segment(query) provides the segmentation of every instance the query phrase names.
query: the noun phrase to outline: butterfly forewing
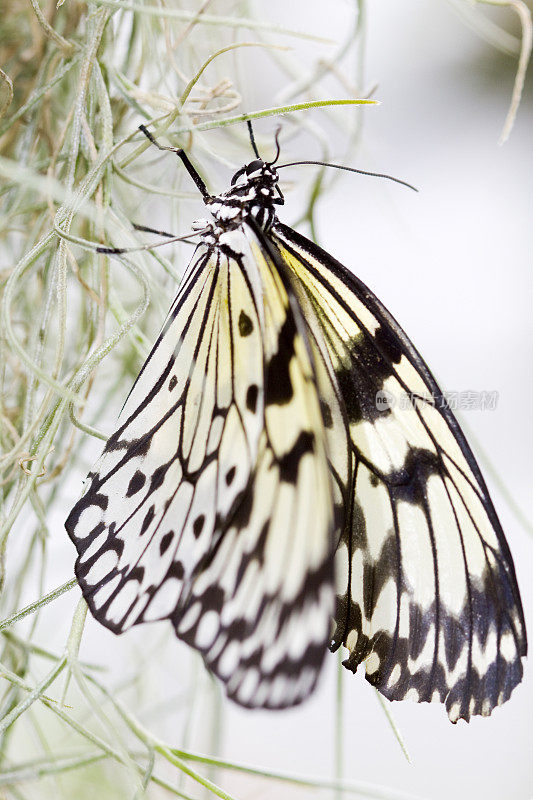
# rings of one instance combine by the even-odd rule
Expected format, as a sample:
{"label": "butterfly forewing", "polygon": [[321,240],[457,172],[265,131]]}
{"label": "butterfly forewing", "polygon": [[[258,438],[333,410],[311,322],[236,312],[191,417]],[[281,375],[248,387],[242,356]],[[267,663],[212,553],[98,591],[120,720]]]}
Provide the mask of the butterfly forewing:
{"label": "butterfly forewing", "polygon": [[277,225],[273,236],[293,277],[293,288],[303,303],[312,305],[315,315],[308,315],[317,339],[322,335],[343,401],[346,434],[351,460],[351,500],[337,554],[343,584],[339,592],[333,647],[346,646],[350,654],[344,665],[353,670],[364,660],[368,679],[388,698],[444,701],[452,721],[475,714],[489,714],[495,706],[505,701],[521,678],[526,645],[524,621],[512,561],[507,544],[474,457],[431,374],[399,326],[367,288],[335,260],[286,226]]}
{"label": "butterfly forewing", "polygon": [[232,233],[229,249],[201,247],[188,271],[159,338],[124,406],[118,430],[111,436],[84,493],[67,520],[67,529],[78,549],[77,576],[94,616],[117,633],[143,621],[170,618],[179,637],[200,651],[209,667],[225,682],[228,694],[242,705],[274,708],[297,704],[314,688],[326,648],[334,604],[332,559],[334,547],[330,475],[325,454],[325,438],[313,368],[297,309],[292,310],[284,284],[251,230]]}

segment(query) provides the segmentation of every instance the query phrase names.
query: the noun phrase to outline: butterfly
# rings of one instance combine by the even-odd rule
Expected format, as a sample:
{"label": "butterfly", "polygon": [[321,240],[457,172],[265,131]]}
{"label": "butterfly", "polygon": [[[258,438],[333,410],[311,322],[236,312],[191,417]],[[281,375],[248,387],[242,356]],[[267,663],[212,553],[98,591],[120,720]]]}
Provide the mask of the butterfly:
{"label": "butterfly", "polygon": [[299,704],[315,689],[327,649],[347,648],[346,668],[354,672],[363,662],[367,680],[390,700],[440,701],[452,721],[485,715],[507,700],[522,677],[522,658],[527,652],[525,624],[512,558],[482,475],[462,432],[432,374],[397,322],[364,284],[332,256],[278,219],[276,207],[283,204],[276,161],[262,161],[250,130],[255,159],[235,173],[227,192],[213,197],[183,150],[159,144],[143,125],[140,129],[161,149],[176,152],[201,193],[212,218],[194,225],[200,240],[159,336],[123,407],[118,422],[65,525],[77,550],[76,575],[93,617],[117,634],[141,623],[169,618],[179,638],[200,652],[208,668],[221,680],[229,697],[244,707],[279,709]]}

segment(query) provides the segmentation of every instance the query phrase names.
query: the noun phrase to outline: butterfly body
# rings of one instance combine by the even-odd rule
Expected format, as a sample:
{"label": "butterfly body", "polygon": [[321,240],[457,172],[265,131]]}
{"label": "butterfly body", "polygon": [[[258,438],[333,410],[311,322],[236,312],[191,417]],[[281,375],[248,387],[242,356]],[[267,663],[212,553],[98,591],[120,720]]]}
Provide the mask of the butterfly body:
{"label": "butterfly body", "polygon": [[[283,204],[275,166],[258,159],[237,172],[226,194],[204,198],[213,220],[194,225],[202,237],[159,337],[121,411],[121,420],[65,525],[78,550],[76,574],[94,616],[117,633],[144,621],[169,618],[180,638],[201,652],[208,667],[224,682],[228,695],[246,707],[282,708],[302,702],[316,685],[327,644],[348,647],[347,669],[365,662],[367,677],[387,698],[445,702],[451,721],[489,712],[507,699],[522,676],[521,658],[526,652],[525,626],[511,556],[477,464],[433,377],[403,331],[366,286],[325,252],[277,220],[276,206]],[[337,623],[331,640],[330,617]]]}

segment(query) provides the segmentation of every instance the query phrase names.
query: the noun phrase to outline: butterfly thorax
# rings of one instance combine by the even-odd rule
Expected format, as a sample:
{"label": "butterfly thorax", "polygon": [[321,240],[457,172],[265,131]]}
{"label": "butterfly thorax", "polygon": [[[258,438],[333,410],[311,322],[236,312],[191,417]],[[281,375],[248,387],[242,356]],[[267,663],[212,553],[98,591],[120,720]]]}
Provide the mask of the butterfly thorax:
{"label": "butterfly thorax", "polygon": [[192,225],[196,229],[202,229],[202,236],[208,245],[218,242],[220,235],[240,227],[246,219],[252,218],[265,231],[271,227],[276,218],[275,206],[284,203],[283,197],[278,187],[278,173],[272,165],[257,159],[236,172],[232,179],[230,188],[224,193],[210,197],[205,201],[214,220],[207,222],[201,219]]}

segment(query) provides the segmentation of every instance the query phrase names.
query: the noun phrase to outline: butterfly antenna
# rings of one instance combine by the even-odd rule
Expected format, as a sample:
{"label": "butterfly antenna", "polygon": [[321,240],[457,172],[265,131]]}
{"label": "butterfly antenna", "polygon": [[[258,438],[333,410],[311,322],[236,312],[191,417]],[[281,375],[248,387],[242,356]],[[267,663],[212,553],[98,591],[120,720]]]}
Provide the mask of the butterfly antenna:
{"label": "butterfly antenna", "polygon": [[279,139],[281,131],[281,126],[278,126],[275,133],[275,137],[276,153],[275,157],[273,161],[269,162],[269,165],[272,166],[276,164],[279,158],[281,152],[281,148]]}
{"label": "butterfly antenna", "polygon": [[161,150],[173,152],[179,157],[195,184],[206,201],[212,199],[203,180],[191,162],[183,149],[160,144],[145,126],[141,124],[138,129],[148,138],[151,143]]}
{"label": "butterfly antenna", "polygon": [[251,120],[247,120],[247,124],[251,145],[255,155],[259,160],[261,158],[256,144],[255,137],[252,126]]}
{"label": "butterfly antenna", "polygon": [[335,164],[319,161],[300,161],[296,162],[292,162],[276,166],[278,170],[287,167],[302,165],[317,165],[369,176],[387,179],[411,189],[418,193],[418,189],[412,185],[402,180],[387,174],[377,173]]}

